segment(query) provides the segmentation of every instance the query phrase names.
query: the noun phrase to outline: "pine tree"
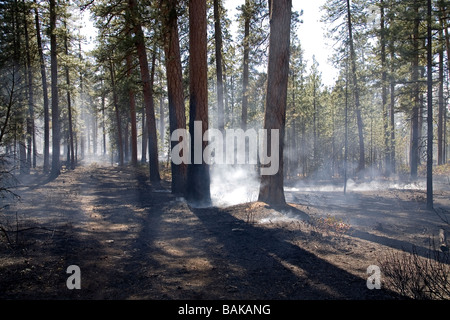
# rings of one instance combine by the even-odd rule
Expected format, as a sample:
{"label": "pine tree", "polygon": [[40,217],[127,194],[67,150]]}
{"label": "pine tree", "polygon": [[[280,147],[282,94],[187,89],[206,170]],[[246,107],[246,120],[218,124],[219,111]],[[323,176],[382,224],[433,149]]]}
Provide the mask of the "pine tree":
{"label": "pine tree", "polygon": [[51,176],[54,177],[58,176],[60,172],[60,117],[58,91],[58,68],[57,45],[56,23],[57,19],[57,5],[56,0],[50,0],[50,34],[51,56],[51,106],[52,110],[51,114],[52,120],[52,151]]}
{"label": "pine tree", "polygon": [[[190,46],[189,53],[189,94],[190,98],[189,103],[189,131],[192,139],[191,146],[191,163],[188,165],[186,199],[200,205],[210,205],[211,201],[210,186],[210,179],[209,166],[203,158],[203,152],[207,142],[203,141],[204,134],[208,129],[208,102],[207,79],[207,31],[206,8],[206,2],[202,0],[189,0],[189,42]],[[201,137],[199,140],[195,135],[195,131],[199,130],[196,123],[201,125],[200,131]],[[196,145],[201,141],[201,146]]]}
{"label": "pine tree", "polygon": [[[178,16],[177,12],[178,6],[178,1],[171,0],[161,2],[161,14],[162,20],[166,70],[167,80],[167,85],[169,109],[169,115],[170,135],[177,129],[186,129],[186,118],[184,98],[181,57],[178,30]],[[186,190],[187,167],[185,163],[175,164],[172,160],[171,164],[172,174],[172,193],[179,194],[184,194]],[[171,149],[179,142],[171,141]]]}
{"label": "pine tree", "polygon": [[[273,175],[263,175],[261,178],[261,185],[259,195],[259,200],[273,205],[285,205],[286,203],[284,192],[283,173],[283,157],[285,130],[287,95],[287,90],[289,71],[290,35],[292,0],[278,0],[270,2],[271,18],[270,25],[269,54],[267,91],[264,122],[264,129],[268,129],[267,138],[271,142],[271,129],[279,130],[279,137],[278,141],[279,150],[272,150],[269,146],[267,152],[278,158],[279,162],[279,170]],[[267,146],[272,145],[268,141]]]}
{"label": "pine tree", "polygon": [[128,5],[130,12],[130,22],[133,27],[135,44],[138,56],[143,89],[144,102],[146,110],[147,126],[149,142],[149,160],[150,182],[157,183],[160,181],[159,166],[158,145],[156,129],[156,123],[153,96],[153,84],[149,70],[149,67],[145,43],[145,39],[139,14],[138,4],[136,0],[128,0]]}

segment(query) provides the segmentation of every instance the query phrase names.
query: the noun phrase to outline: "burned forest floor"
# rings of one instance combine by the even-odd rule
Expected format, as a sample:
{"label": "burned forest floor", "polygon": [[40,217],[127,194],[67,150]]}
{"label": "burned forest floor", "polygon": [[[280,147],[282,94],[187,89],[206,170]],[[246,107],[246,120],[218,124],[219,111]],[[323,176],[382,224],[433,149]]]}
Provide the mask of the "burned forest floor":
{"label": "burned forest floor", "polygon": [[[275,208],[256,201],[224,207],[199,208],[170,193],[170,183],[163,180],[160,185],[151,185],[145,168],[103,166],[95,163],[64,172],[51,182],[42,173],[34,172],[26,178],[19,178],[19,185],[13,190],[20,198],[9,203],[0,213],[0,299],[9,299],[158,300],[246,299],[279,300],[342,299],[346,300],[399,299],[404,298],[389,287],[381,274],[382,288],[370,290],[367,285],[367,267],[379,264],[390,252],[415,249],[420,253],[429,250],[430,239],[434,239],[442,228],[449,232],[450,206],[450,183],[445,175],[436,178],[434,211],[426,210],[426,189],[405,186],[384,188],[350,189],[344,195],[341,189],[309,189],[294,183],[286,187],[287,207]],[[69,289],[66,282],[70,275],[66,268],[77,265],[81,272],[81,289]]]}

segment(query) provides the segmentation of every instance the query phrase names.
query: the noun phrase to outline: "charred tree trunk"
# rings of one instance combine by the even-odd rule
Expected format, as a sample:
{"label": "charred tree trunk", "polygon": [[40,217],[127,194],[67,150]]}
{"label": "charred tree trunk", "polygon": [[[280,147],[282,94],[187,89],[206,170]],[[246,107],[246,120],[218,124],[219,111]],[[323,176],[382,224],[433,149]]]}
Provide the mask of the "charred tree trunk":
{"label": "charred tree trunk", "polygon": [[101,96],[102,110],[101,108],[102,120],[102,137],[103,151],[103,155],[106,155],[106,127],[105,110],[106,98],[106,94],[104,88],[103,79],[101,79],[101,85],[102,91]]}
{"label": "charred tree trunk", "polygon": [[113,61],[110,60],[110,73],[112,88],[113,98],[113,102],[115,111],[117,127],[117,141],[118,145],[119,161],[119,165],[122,166],[124,165],[124,154],[123,143],[122,130],[121,119],[119,110],[117,93],[116,82],[116,78],[114,65]]}
{"label": "charred tree trunk", "polygon": [[415,18],[412,38],[413,44],[412,76],[413,90],[413,106],[411,118],[411,139],[410,162],[410,173],[412,178],[415,179],[417,178],[417,174],[419,159],[419,119],[420,97],[419,72],[419,28],[420,24],[419,11],[419,4],[415,1]]}
{"label": "charred tree trunk", "polygon": [[50,0],[50,28],[51,74],[52,83],[51,84],[52,120],[52,155],[51,176],[54,177],[58,176],[60,172],[60,117],[58,97],[58,69],[56,29],[56,0]]}
{"label": "charred tree trunk", "polygon": [[390,82],[390,156],[391,172],[396,174],[396,161],[395,156],[396,158],[395,149],[396,151],[395,144],[395,88],[396,86],[394,76],[393,77],[394,71],[394,66],[393,62],[395,53],[393,48],[391,48],[391,54],[390,52],[392,64],[390,67],[391,71]]}
{"label": "charred tree trunk", "polygon": [[445,114],[444,91],[444,47],[446,47],[447,40],[446,38],[445,31],[449,32],[446,25],[445,6],[443,2],[444,1],[440,1],[440,22],[441,26],[440,37],[441,40],[439,46],[439,86],[438,119],[438,130],[437,134],[438,146],[438,153],[437,157],[438,165],[441,165],[445,163],[445,141],[444,137],[445,133],[444,126],[445,128]]}
{"label": "charred tree trunk", "polygon": [[224,89],[223,78],[222,55],[222,36],[221,21],[221,17],[220,8],[221,10],[220,0],[214,0],[214,4],[215,36],[215,48],[216,68],[217,90],[217,97],[218,129],[223,133],[225,129],[224,126]]}
{"label": "charred tree trunk", "polygon": [[444,164],[443,141],[443,135],[445,105],[444,104],[444,55],[442,41],[439,45],[439,76],[438,107],[438,112],[437,135],[437,147],[438,151],[437,158],[438,165]]}
{"label": "charred tree trunk", "polygon": [[147,159],[147,148],[148,142],[147,129],[145,113],[145,108],[143,108],[142,111],[142,149],[141,154],[142,152],[141,159],[141,163],[146,163]]}
{"label": "charred tree trunk", "polygon": [[[42,45],[40,25],[39,16],[37,6],[34,7],[35,17],[36,33],[37,47],[39,56],[40,68],[42,83],[43,98],[44,124],[44,138],[43,161],[43,171],[48,173],[49,167],[49,147],[50,143],[49,112],[49,107],[48,88],[45,64]],[[34,0],[35,4],[36,6],[36,0]]]}
{"label": "charred tree trunk", "polygon": [[248,113],[248,93],[249,71],[249,56],[250,48],[249,44],[250,28],[250,4],[249,0],[246,0],[244,10],[244,35],[243,44],[244,48],[243,69],[242,99],[242,106],[241,127],[244,131],[247,129]]}
{"label": "charred tree trunk", "polygon": [[[208,101],[207,78],[207,31],[206,8],[206,1],[202,0],[189,0],[189,41],[190,45],[189,54],[189,71],[190,97],[189,130],[191,137],[191,164],[188,165],[186,198],[191,201],[201,205],[209,205],[211,202],[209,165],[203,160],[203,151],[208,143],[202,139],[196,139],[195,134],[195,122],[201,122],[201,138],[208,129]],[[201,143],[201,154],[200,156],[198,148],[197,143]],[[202,159],[197,159],[199,155]]]}
{"label": "charred tree trunk", "polygon": [[[169,116],[170,136],[177,129],[186,129],[186,119],[184,98],[183,87],[181,59],[179,41],[177,15],[177,0],[166,0],[162,5],[163,27],[164,45],[168,92]],[[171,162],[172,180],[172,193],[177,194],[185,194],[186,189],[187,169],[187,163],[176,164]],[[179,141],[171,141],[171,150],[178,142]]]}
{"label": "charred tree trunk", "polygon": [[[285,131],[287,92],[289,69],[291,10],[292,4],[292,0],[271,0],[270,29],[269,47],[268,76],[266,102],[264,124],[264,129],[268,130],[267,135],[268,141],[266,145],[268,146],[267,154],[278,156],[279,162],[279,167],[277,172],[272,175],[263,175],[261,178],[261,183],[259,195],[259,200],[274,205],[286,205],[284,192],[283,177],[283,151]],[[271,150],[271,129],[279,130],[279,138],[278,142],[279,150]]]}
{"label": "charred tree trunk", "polygon": [[160,142],[162,147],[164,148],[165,142],[165,121],[164,104],[164,100],[162,94],[159,98],[159,117],[160,115],[159,124]]}
{"label": "charred tree trunk", "polygon": [[156,55],[156,42],[153,47],[152,57],[152,61],[150,77],[149,87],[148,89],[150,93],[150,102],[148,107],[146,107],[146,111],[147,133],[149,138],[148,143],[149,156],[150,170],[150,180],[155,183],[159,183],[160,179],[159,168],[158,151],[158,147],[156,123],[154,106],[153,93],[154,79],[155,75]]}
{"label": "charred tree trunk", "polygon": [[26,18],[27,14],[27,5],[23,0],[23,16],[24,32],[25,48],[26,58],[27,80],[28,102],[27,132],[27,160],[28,172],[32,167],[35,168],[36,166],[37,154],[35,133],[34,104],[33,79],[33,69],[31,61],[30,42],[29,40],[28,25]]}
{"label": "charred tree trunk", "polygon": [[381,64],[382,72],[381,76],[382,88],[382,106],[384,137],[385,148],[384,153],[384,164],[385,168],[384,172],[386,176],[390,176],[391,171],[389,130],[388,110],[387,95],[387,80],[386,51],[385,22],[384,1],[382,0],[380,2],[380,34],[381,56]]}
{"label": "charred tree trunk", "polygon": [[132,79],[132,59],[129,53],[126,58],[127,70],[127,75],[130,82],[128,91],[129,97],[129,107],[131,126],[131,162],[132,166],[137,166],[137,133],[136,114],[136,110],[135,93],[133,88]]}
{"label": "charred tree trunk", "polygon": [[433,88],[432,67],[433,63],[432,42],[432,1],[428,0],[427,3],[427,208],[432,211],[433,207],[433,181],[432,177],[433,159],[433,108],[432,104]]}
{"label": "charred tree trunk", "polygon": [[[73,125],[72,112],[71,97],[70,88],[71,84],[70,79],[70,73],[68,65],[66,65],[65,68],[65,72],[67,88],[67,99],[68,115],[68,119],[69,125],[68,123],[69,144],[68,149],[69,147],[70,155],[70,168],[73,169],[75,168],[75,155],[74,148]],[[65,54],[68,55],[68,44],[67,33],[64,38],[64,40]]]}
{"label": "charred tree trunk", "polygon": [[158,146],[154,105],[153,98],[153,84],[150,76],[149,67],[145,44],[145,39],[140,20],[137,0],[128,0],[128,6],[130,11],[133,30],[135,35],[134,39],[139,61],[143,91],[144,103],[146,110],[149,144],[149,161],[150,181],[154,183],[159,183],[160,179],[159,169]]}
{"label": "charred tree trunk", "polygon": [[355,104],[355,111],[357,119],[358,134],[359,140],[359,158],[358,171],[362,172],[365,168],[365,149],[364,145],[363,124],[361,113],[360,102],[360,93],[358,80],[357,76],[356,61],[356,55],[354,47],[353,34],[353,27],[352,23],[351,14],[350,0],[347,0],[347,22],[349,38],[350,54],[351,63],[353,79],[353,84]]}

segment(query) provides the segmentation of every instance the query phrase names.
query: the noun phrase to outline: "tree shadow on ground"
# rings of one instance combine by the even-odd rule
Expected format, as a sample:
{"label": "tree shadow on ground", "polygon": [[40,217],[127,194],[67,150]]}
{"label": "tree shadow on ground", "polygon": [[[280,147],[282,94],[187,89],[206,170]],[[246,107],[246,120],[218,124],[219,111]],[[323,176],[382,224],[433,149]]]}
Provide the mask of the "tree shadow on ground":
{"label": "tree shadow on ground", "polygon": [[[222,255],[233,265],[239,266],[240,272],[232,280],[234,286],[238,287],[239,298],[250,299],[379,299],[389,299],[400,298],[394,293],[384,289],[378,290],[368,290],[366,282],[367,275],[363,274],[359,277],[344,270],[291,243],[286,239],[278,239],[273,230],[260,228],[237,219],[224,210],[215,208],[190,208],[217,241],[223,245]],[[306,218],[306,214],[290,206],[284,206],[276,209],[287,209]],[[216,261],[218,268],[224,268],[223,261]]]}

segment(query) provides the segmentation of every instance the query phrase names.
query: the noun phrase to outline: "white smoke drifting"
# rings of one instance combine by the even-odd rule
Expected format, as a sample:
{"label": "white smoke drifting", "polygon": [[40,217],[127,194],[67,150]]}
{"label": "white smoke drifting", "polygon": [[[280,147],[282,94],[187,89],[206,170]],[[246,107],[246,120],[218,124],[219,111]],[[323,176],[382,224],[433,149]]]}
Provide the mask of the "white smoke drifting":
{"label": "white smoke drifting", "polygon": [[259,187],[259,177],[254,165],[215,165],[211,167],[211,187],[210,187],[213,206],[220,207],[224,207],[249,202],[256,201],[258,197]]}

